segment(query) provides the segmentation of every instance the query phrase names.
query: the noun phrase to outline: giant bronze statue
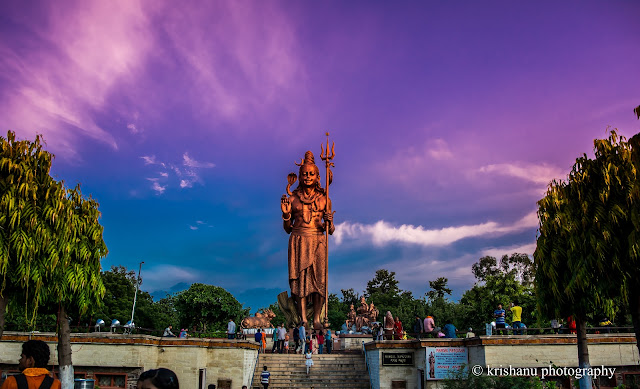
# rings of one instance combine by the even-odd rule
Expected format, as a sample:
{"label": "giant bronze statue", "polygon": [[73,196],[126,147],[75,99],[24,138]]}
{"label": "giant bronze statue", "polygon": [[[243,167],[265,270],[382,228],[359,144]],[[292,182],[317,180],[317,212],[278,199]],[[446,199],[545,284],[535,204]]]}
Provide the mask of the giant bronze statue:
{"label": "giant bronze statue", "polygon": [[[306,322],[310,305],[313,312],[312,319],[314,329],[322,329],[322,308],[326,305],[327,293],[328,259],[328,235],[333,233],[335,229],[331,204],[328,194],[328,188],[332,179],[332,174],[329,168],[334,155],[333,148],[329,153],[329,145],[327,140],[327,148],[322,150],[321,156],[326,166],[326,186],[322,188],[319,169],[315,163],[313,154],[310,150],[305,153],[304,158],[299,165],[299,185],[294,191],[289,190],[298,178],[293,172],[288,175],[287,195],[281,197],[281,207],[284,230],[290,235],[288,249],[289,282],[294,305],[299,319]],[[326,314],[324,320],[327,325]]]}

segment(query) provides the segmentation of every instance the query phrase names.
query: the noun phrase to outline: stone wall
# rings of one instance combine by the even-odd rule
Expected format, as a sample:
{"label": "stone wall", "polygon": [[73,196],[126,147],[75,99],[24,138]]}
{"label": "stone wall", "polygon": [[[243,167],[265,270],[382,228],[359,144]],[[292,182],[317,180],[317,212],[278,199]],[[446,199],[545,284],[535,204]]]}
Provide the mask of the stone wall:
{"label": "stone wall", "polygon": [[[539,367],[577,367],[577,348],[575,335],[523,335],[521,336],[485,336],[466,339],[438,339],[372,342],[366,343],[365,347],[371,375],[372,389],[392,389],[394,380],[398,385],[404,380],[407,389],[436,388],[440,387],[440,381],[421,381],[421,371],[426,370],[426,347],[468,347],[469,366],[478,365],[484,367],[512,367],[516,368]],[[640,358],[636,345],[635,337],[631,334],[597,334],[588,337],[591,366],[616,367],[616,380],[621,383],[622,373],[640,373]],[[382,362],[383,352],[413,353],[414,366],[384,366]]]}
{"label": "stone wall", "polygon": [[[255,342],[242,340],[210,339],[195,339],[161,338],[143,335],[128,335],[104,333],[91,334],[73,334],[71,339],[72,345],[72,359],[77,372],[86,373],[86,378],[94,378],[95,374],[104,373],[122,373],[127,375],[127,387],[134,388],[136,379],[140,372],[161,367],[169,368],[176,373],[182,386],[186,388],[198,388],[200,369],[206,369],[205,389],[207,384],[218,384],[219,379],[232,380],[232,389],[241,389],[242,385],[250,385],[258,353],[258,347]],[[50,365],[58,365],[55,334],[35,334],[27,335],[5,332],[0,344],[0,368],[4,372],[17,369],[17,361],[21,353],[21,344],[30,338],[43,340],[49,343],[51,350]]]}

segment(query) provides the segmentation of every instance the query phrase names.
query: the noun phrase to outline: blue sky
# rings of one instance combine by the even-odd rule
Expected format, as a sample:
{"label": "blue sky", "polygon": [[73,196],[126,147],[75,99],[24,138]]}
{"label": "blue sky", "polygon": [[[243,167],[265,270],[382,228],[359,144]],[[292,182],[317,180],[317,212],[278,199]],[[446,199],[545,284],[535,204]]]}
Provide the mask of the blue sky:
{"label": "blue sky", "polygon": [[639,2],[635,1],[441,2],[326,1],[198,1],[187,4],[164,1],[63,1],[54,3],[39,1],[4,1],[0,8],[0,131],[15,130],[22,139],[42,133],[56,157],[52,174],[71,185],[81,183],[84,192],[99,200],[109,253],[102,266],[123,265],[133,270],[143,260],[143,290],[166,290],[178,283],[204,282],[226,288],[254,310],[275,301],[277,293],[287,289],[287,235],[282,229],[278,202],[286,187],[286,176],[308,149],[318,156],[327,131],[337,146],[332,190],[337,230],[330,244],[329,291],[352,288],[361,293],[378,268],[395,271],[401,287],[421,297],[428,289],[428,281],[447,276],[456,298],[474,282],[470,266],[482,256],[534,251],[537,225],[536,206],[550,180],[565,177],[576,157],[591,150],[593,138],[606,137],[608,125],[630,137],[640,126],[632,111],[640,102]]}

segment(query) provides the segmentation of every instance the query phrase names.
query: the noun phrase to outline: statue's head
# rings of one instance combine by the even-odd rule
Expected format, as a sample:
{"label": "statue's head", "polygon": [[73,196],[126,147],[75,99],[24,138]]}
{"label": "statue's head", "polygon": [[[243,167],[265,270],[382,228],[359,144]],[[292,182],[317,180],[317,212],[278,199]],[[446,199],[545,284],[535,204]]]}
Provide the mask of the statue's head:
{"label": "statue's head", "polygon": [[310,150],[305,153],[304,160],[298,165],[300,166],[299,173],[300,185],[307,187],[320,186],[320,180],[319,169],[315,163],[313,154]]}
{"label": "statue's head", "polygon": [[361,296],[360,300],[361,302],[361,304],[366,305],[367,305],[366,302],[366,300],[364,296]]}

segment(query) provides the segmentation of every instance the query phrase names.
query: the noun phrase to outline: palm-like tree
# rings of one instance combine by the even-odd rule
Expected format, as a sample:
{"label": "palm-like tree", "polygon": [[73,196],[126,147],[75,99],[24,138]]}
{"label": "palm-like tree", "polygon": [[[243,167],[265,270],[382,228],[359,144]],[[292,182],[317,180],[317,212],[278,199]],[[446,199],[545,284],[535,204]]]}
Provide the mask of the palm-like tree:
{"label": "palm-like tree", "polygon": [[51,232],[47,225],[54,225],[61,210],[60,203],[56,201],[62,192],[62,185],[51,178],[49,174],[53,155],[44,150],[42,138],[38,135],[34,141],[17,141],[13,132],[8,132],[7,138],[0,137],[0,329],[0,338],[4,329],[6,305],[13,296],[24,296],[27,304],[31,304],[33,322],[45,286],[44,277],[57,263],[57,255],[56,240],[52,239]]}
{"label": "palm-like tree", "polygon": [[[626,242],[623,231],[628,231],[628,198],[633,182],[628,149],[625,143],[613,131],[608,139],[594,141],[596,159],[591,159],[584,155],[577,159],[566,181],[553,181],[549,186],[546,196],[538,202],[539,207],[538,214],[540,222],[539,235],[534,255],[536,266],[536,289],[539,307],[543,311],[556,316],[574,316],[576,321],[579,363],[580,367],[589,367],[589,358],[586,337],[586,317],[595,312],[603,312],[611,317],[616,313],[612,298],[620,294],[626,262],[624,246]],[[581,388],[591,387],[591,380],[587,377],[579,382]]]}

